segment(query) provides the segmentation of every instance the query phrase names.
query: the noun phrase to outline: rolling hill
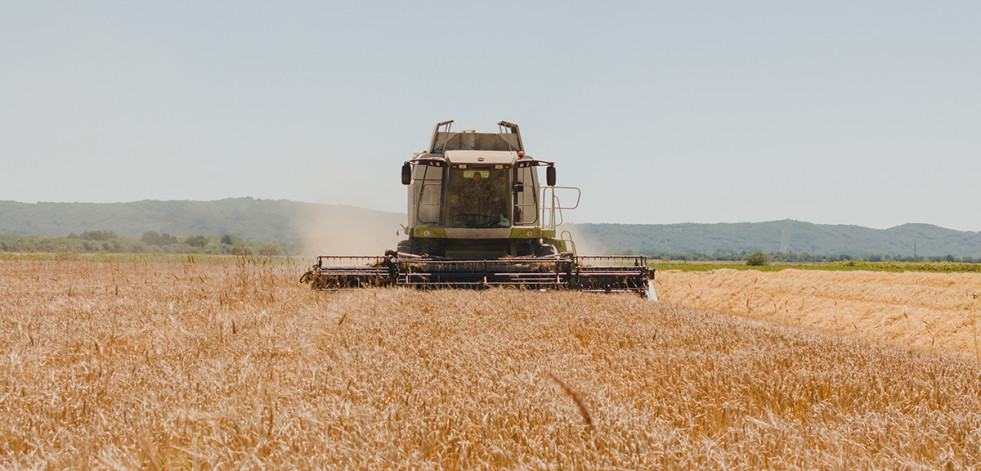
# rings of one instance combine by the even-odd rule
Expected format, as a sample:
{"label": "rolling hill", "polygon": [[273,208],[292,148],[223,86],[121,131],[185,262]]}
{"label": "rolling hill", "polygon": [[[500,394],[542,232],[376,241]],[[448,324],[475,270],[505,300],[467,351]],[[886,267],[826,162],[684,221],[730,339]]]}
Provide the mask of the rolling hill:
{"label": "rolling hill", "polygon": [[395,246],[397,225],[405,223],[405,215],[348,206],[316,204],[281,200],[266,200],[247,198],[234,198],[214,201],[142,201],[122,203],[23,203],[0,200],[0,234],[56,237],[88,231],[111,231],[121,236],[136,237],[147,231],[177,235],[219,235],[232,234],[247,239],[271,242],[301,242],[313,252],[327,251],[338,254],[375,254]]}
{"label": "rolling hill", "polygon": [[575,227],[579,236],[588,241],[603,241],[603,247],[612,252],[633,251],[637,253],[666,253],[675,254],[688,253],[727,254],[757,251],[807,253],[814,255],[848,255],[857,256],[873,254],[904,255],[941,256],[949,254],[959,257],[981,257],[981,233],[951,230],[927,224],[905,224],[887,229],[872,229],[867,227],[848,225],[815,224],[787,219],[782,221],[721,224],[581,224]]}
{"label": "rolling hill", "polygon": [[814,255],[845,255],[858,256],[874,254],[899,255],[941,256],[949,254],[958,257],[981,257],[981,233],[952,230],[926,224],[906,224],[887,229],[875,229],[852,225],[823,225],[790,220],[768,222],[746,223],[644,225],[602,224],[580,224],[575,226],[578,236],[587,241],[603,241],[603,247],[612,252],[658,253],[679,254],[687,253],[726,254],[759,251],[768,253],[779,252],[808,253]]}
{"label": "rolling hill", "polygon": [[[395,245],[398,226],[405,223],[405,215],[348,206],[246,198],[233,198],[214,201],[144,201],[121,203],[25,203],[0,200],[0,234],[56,237],[93,230],[112,231],[121,236],[136,237],[147,231],[180,235],[215,235],[234,234],[246,239],[269,241],[310,241],[316,248],[341,253],[378,253]],[[578,224],[571,227],[582,247],[587,247],[590,252],[666,254],[700,253],[705,254],[738,254],[752,251],[860,256],[874,254],[909,256],[915,254],[929,256],[981,257],[981,233],[952,230],[926,224],[906,224],[888,229],[874,229],[852,225],[823,225],[791,220],[769,222],[709,224]]]}

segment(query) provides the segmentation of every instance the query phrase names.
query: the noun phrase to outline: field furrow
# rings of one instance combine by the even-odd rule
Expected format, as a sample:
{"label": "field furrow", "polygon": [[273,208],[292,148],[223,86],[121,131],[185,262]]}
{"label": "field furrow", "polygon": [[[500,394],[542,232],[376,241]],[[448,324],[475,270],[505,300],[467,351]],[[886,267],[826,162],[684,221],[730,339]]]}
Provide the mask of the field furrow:
{"label": "field furrow", "polygon": [[864,339],[885,341],[923,349],[935,349],[979,360],[978,328],[976,324],[981,313],[981,273],[944,273],[792,270],[767,272],[722,269],[705,272],[685,272],[674,270],[659,273],[655,284],[661,300],[695,308],[765,320],[786,325],[814,328]]}

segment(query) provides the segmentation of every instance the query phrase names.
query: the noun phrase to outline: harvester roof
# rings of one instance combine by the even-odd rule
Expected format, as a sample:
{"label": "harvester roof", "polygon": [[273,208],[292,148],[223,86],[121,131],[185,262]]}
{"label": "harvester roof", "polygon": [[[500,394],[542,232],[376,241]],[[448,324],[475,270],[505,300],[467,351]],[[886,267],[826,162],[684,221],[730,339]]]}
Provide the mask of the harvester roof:
{"label": "harvester roof", "polygon": [[517,125],[504,121],[498,122],[499,132],[495,133],[483,133],[470,129],[459,132],[450,131],[452,120],[439,123],[435,126],[427,153],[442,154],[448,151],[461,150],[508,151],[524,151],[523,145]]}

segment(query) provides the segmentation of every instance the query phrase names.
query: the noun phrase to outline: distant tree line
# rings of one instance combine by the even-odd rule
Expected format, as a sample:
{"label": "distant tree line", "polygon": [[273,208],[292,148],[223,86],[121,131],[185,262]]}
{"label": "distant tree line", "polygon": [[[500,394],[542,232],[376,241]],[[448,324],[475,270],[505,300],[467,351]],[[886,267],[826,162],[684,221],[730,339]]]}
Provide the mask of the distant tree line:
{"label": "distant tree line", "polygon": [[139,237],[121,237],[111,231],[94,230],[78,234],[72,233],[66,237],[49,237],[0,235],[0,252],[34,253],[38,252],[55,253],[155,253],[200,254],[256,255],[263,256],[298,255],[300,251],[300,242],[278,242],[274,243],[251,240],[247,241],[236,235],[207,236],[203,235],[178,236],[152,231],[145,232]]}
{"label": "distant tree line", "polygon": [[[268,242],[243,239],[237,235],[229,234],[218,236],[195,235],[179,236],[151,231],[144,232],[140,237],[120,237],[114,231],[94,230],[78,234],[72,233],[66,237],[51,237],[0,235],[0,252],[43,253],[145,253],[253,255],[265,256],[301,255],[301,242]],[[711,254],[696,252],[680,253],[654,252],[646,253],[648,258],[654,260],[707,261],[746,261],[749,255],[754,255],[754,260],[760,260],[759,255],[765,255],[766,263],[815,263],[856,261],[879,262],[934,262],[981,263],[981,258],[948,256],[913,256],[874,254],[852,255],[814,255],[803,252],[773,252],[765,254],[760,251],[718,250]],[[631,255],[639,252],[627,250],[619,254]]]}
{"label": "distant tree line", "polygon": [[85,231],[80,235],[72,233],[67,237],[71,239],[94,240],[103,241],[112,239],[118,237],[116,233],[112,231],[103,231],[98,230],[94,231]]}
{"label": "distant tree line", "polygon": [[[649,259],[660,260],[705,261],[746,261],[748,256],[758,254],[765,255],[769,263],[817,263],[855,261],[878,262],[942,262],[965,263],[981,263],[981,258],[971,257],[957,257],[949,254],[941,256],[914,256],[871,254],[866,254],[857,256],[844,254],[834,255],[814,255],[806,253],[782,252],[773,252],[766,254],[756,251],[752,252],[744,251],[717,251],[713,254],[697,253],[671,253],[659,252],[646,254]],[[625,251],[627,255],[634,254],[630,251]]]}

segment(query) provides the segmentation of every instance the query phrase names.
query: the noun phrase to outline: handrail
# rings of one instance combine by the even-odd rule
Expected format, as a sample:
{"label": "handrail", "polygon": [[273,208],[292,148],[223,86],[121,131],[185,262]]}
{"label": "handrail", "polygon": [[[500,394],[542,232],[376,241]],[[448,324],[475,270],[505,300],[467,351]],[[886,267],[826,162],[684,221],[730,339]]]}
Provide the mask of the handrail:
{"label": "handrail", "polygon": [[[564,224],[564,219],[563,210],[572,210],[577,209],[581,199],[581,189],[577,187],[570,187],[548,186],[542,188],[542,207],[543,229],[553,230],[559,225]],[[572,190],[576,191],[576,200],[574,205],[568,206],[562,206],[558,196],[555,191],[556,189],[565,190]],[[545,216],[546,210],[548,213],[548,224],[545,223]],[[547,200],[551,200],[551,207],[546,206]],[[556,215],[558,215],[558,222],[556,222]]]}
{"label": "handrail", "polygon": [[560,235],[559,233],[558,239],[566,243],[568,249],[570,245],[573,255],[578,254],[576,246],[571,234],[569,230],[564,230]]}

